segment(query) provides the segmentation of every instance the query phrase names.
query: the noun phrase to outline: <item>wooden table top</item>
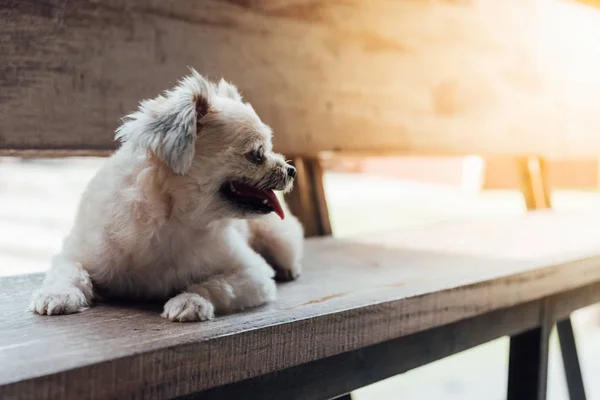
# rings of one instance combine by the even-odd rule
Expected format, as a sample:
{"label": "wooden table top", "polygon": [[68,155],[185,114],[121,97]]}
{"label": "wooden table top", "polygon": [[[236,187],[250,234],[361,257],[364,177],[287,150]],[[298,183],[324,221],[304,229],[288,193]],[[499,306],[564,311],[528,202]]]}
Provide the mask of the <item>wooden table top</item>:
{"label": "wooden table top", "polygon": [[159,317],[161,305],[114,304],[97,306],[83,313],[66,316],[44,317],[25,312],[31,293],[41,282],[40,274],[0,279],[0,398],[127,398],[142,394],[150,399],[182,395],[301,364],[530,301],[600,281],[600,215],[578,214],[556,214],[545,212],[515,217],[444,224],[414,231],[393,232],[352,239],[309,239],[306,245],[305,272],[298,281],[279,285],[279,300],[269,305],[239,314],[221,317],[209,322],[181,324],[169,322]]}

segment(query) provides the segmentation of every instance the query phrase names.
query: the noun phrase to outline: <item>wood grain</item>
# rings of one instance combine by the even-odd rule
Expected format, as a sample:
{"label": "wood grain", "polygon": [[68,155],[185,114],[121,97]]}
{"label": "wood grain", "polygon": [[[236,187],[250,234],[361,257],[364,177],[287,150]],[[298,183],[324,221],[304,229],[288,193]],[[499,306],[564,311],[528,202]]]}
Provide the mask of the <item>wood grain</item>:
{"label": "wood grain", "polygon": [[[246,379],[401,337],[600,282],[600,215],[534,213],[528,216],[443,225],[411,232],[399,232],[348,240],[328,238],[307,240],[306,272],[298,282],[280,285],[279,299],[266,307],[200,324],[173,324],[158,317],[161,305],[101,304],[82,314],[60,317],[40,317],[25,311],[31,293],[41,280],[39,275],[0,279],[0,399],[163,398],[179,396]],[[568,304],[561,307],[570,312]]]}
{"label": "wood grain", "polygon": [[183,397],[177,400],[225,400],[241,398],[248,400],[319,400],[335,397],[419,367],[501,337],[520,333],[540,326],[543,322],[541,316],[547,314],[555,321],[559,320],[570,312],[586,305],[600,301],[600,282],[575,290],[561,293],[550,298],[554,304],[562,304],[561,313],[552,312],[557,308],[553,307],[545,313],[546,298],[499,310],[414,334],[283,370]]}
{"label": "wood grain", "polygon": [[113,148],[113,133],[121,116],[132,110],[140,99],[158,94],[187,72],[188,64],[215,78],[223,76],[235,82],[275,131],[276,148],[288,156],[313,156],[322,151],[437,154],[541,154],[552,157],[596,156],[600,143],[600,115],[593,100],[600,92],[600,43],[600,10],[565,0],[480,0],[458,1],[440,0],[421,2],[314,0],[203,0],[199,1],[87,0],[0,0],[0,149],[80,149],[103,150]]}

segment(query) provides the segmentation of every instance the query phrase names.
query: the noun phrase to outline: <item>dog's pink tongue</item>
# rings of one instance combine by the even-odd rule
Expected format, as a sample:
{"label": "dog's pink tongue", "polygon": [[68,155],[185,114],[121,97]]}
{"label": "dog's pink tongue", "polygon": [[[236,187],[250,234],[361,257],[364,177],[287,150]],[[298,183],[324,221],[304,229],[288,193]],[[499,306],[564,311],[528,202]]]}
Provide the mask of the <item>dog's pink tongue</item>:
{"label": "dog's pink tongue", "polygon": [[266,200],[267,204],[271,206],[276,214],[283,220],[285,218],[283,209],[276,195],[272,190],[264,189],[259,189],[250,185],[243,183],[236,183],[235,186],[238,193],[243,196],[253,197],[258,198],[262,200]]}
{"label": "dog's pink tongue", "polygon": [[283,220],[285,217],[283,209],[275,193],[271,190],[265,190],[265,194],[267,195],[267,199],[268,203],[273,209],[276,214]]}

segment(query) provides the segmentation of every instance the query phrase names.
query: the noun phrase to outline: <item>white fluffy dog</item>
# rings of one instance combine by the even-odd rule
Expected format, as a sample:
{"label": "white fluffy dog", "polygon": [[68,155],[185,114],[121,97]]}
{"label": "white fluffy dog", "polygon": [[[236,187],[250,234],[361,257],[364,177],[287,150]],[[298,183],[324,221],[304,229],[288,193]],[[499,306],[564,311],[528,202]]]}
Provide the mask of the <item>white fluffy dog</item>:
{"label": "white fluffy dog", "polygon": [[215,313],[222,314],[257,306],[273,300],[276,296],[275,275],[283,280],[295,279],[299,275],[303,233],[300,223],[282,207],[273,190],[290,191],[296,171],[280,155],[272,152],[271,129],[261,121],[251,106],[243,101],[236,87],[222,80],[217,84],[210,82],[193,70],[175,88],[154,99],[141,102],[139,109],[125,118],[115,135],[123,144],[91,181],[83,195],[73,229],[65,239],[61,253],[56,256],[41,288],[34,294],[30,310],[43,315],[68,314],[87,309],[95,298],[167,299],[162,316],[172,321],[195,321],[212,319]]}

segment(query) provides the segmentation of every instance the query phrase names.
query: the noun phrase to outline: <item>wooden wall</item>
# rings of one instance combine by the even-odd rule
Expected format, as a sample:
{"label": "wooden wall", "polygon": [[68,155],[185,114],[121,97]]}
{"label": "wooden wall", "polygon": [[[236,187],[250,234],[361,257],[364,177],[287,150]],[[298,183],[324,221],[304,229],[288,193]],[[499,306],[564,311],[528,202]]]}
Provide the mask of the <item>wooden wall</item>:
{"label": "wooden wall", "polygon": [[600,73],[600,10],[568,0],[217,0],[68,0],[0,0],[0,149],[112,149],[112,135],[120,117],[133,109],[140,98],[152,96],[171,85],[192,66],[214,78],[223,76],[237,83],[276,133],[276,148],[289,155],[306,155],[324,151],[426,153],[441,154],[500,153],[541,153],[554,157],[589,155],[600,151]]}

